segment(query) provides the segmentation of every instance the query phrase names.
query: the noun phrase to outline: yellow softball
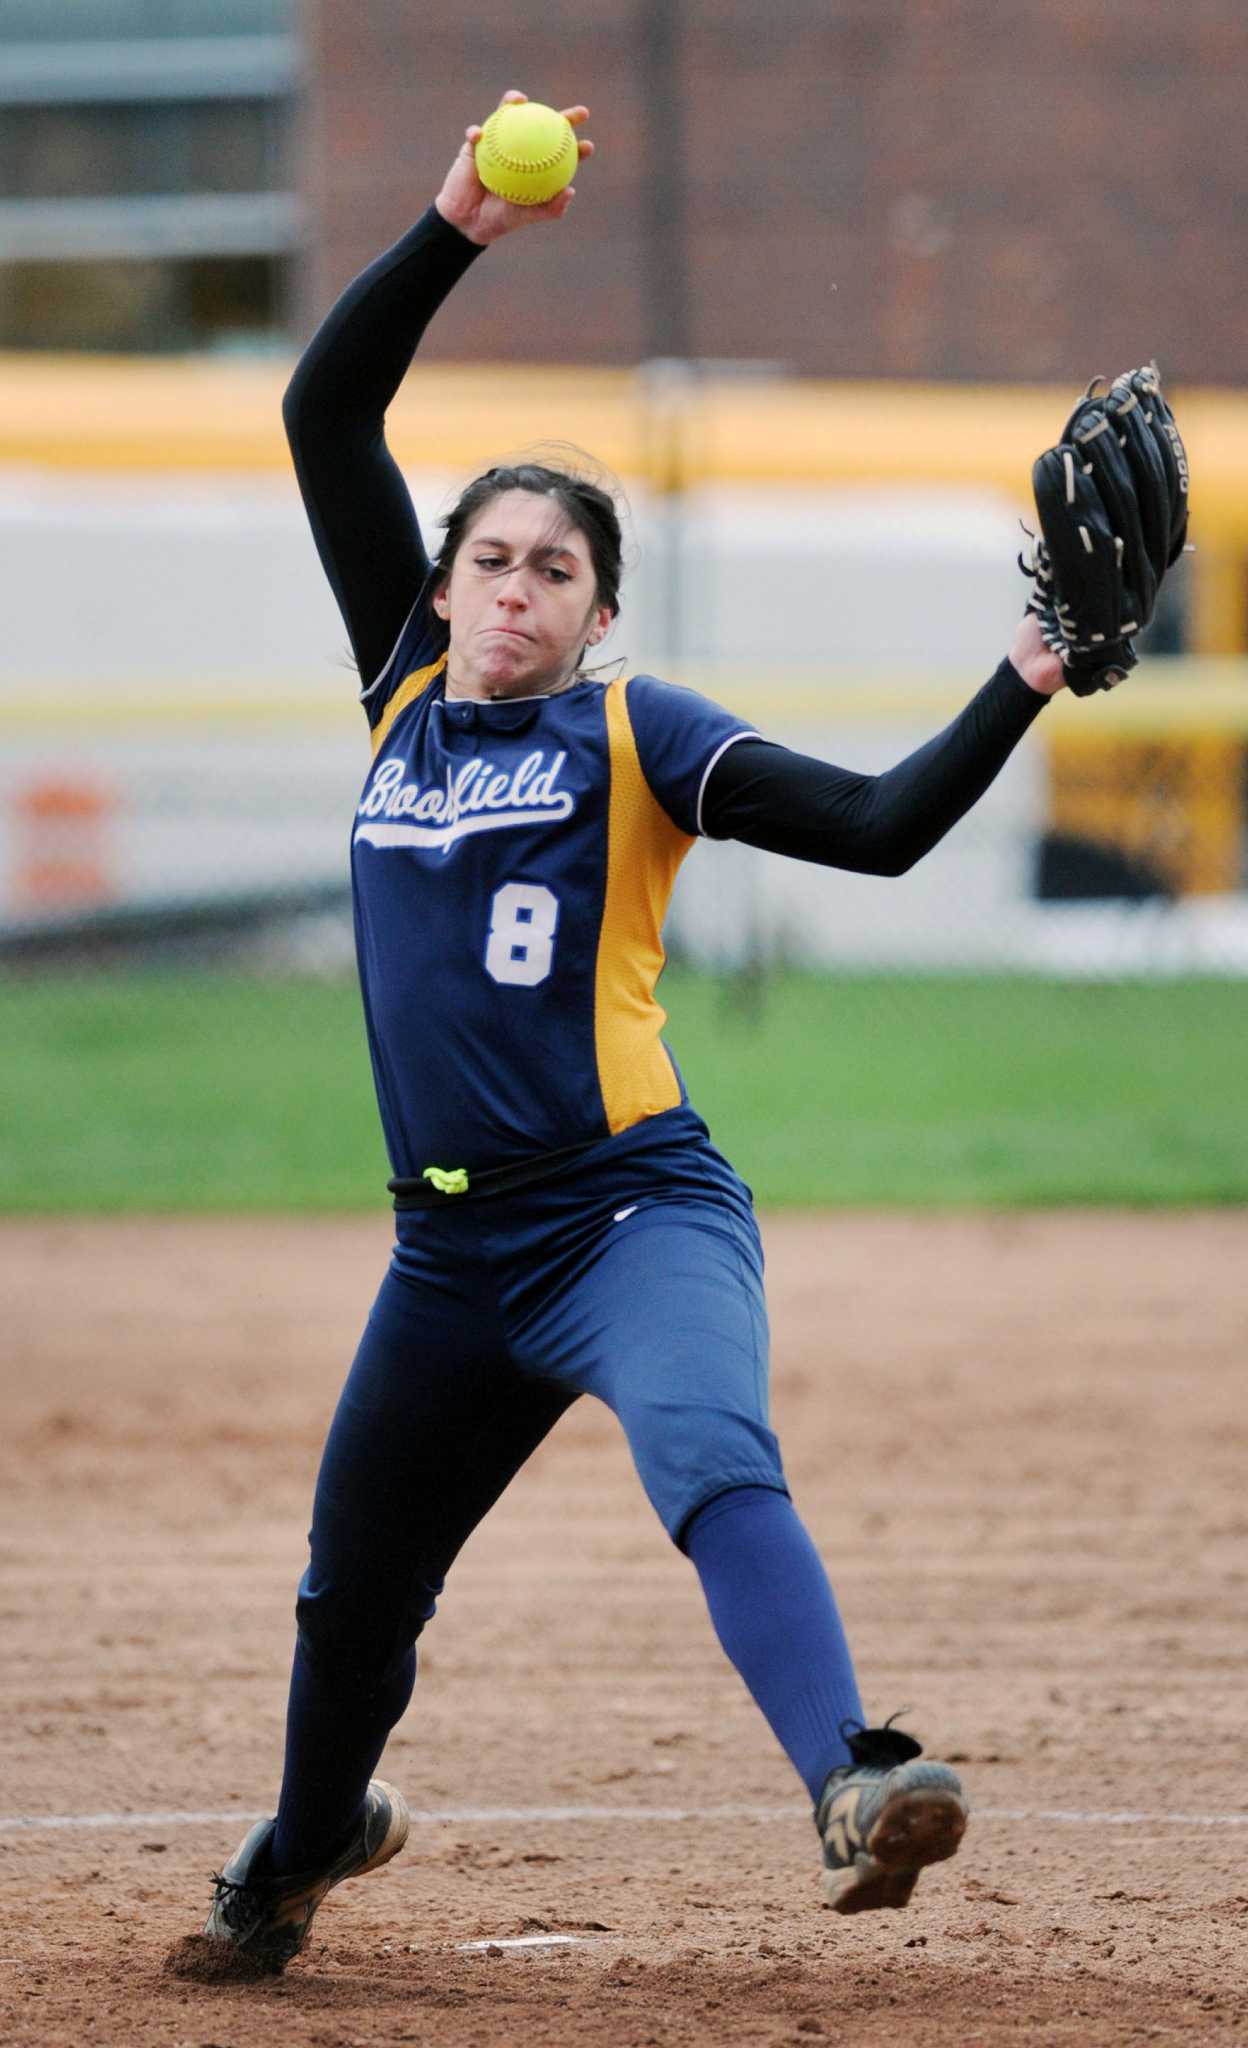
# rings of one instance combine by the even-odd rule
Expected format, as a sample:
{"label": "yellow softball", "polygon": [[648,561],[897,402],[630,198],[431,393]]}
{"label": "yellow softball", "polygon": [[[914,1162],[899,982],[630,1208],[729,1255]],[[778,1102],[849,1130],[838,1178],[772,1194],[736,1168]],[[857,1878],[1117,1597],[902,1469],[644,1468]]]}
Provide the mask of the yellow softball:
{"label": "yellow softball", "polygon": [[488,117],[475,149],[476,168],[483,186],[509,202],[536,206],[550,201],[570,183],[578,167],[579,153],[575,132],[565,116],[546,105],[528,102],[504,104]]}

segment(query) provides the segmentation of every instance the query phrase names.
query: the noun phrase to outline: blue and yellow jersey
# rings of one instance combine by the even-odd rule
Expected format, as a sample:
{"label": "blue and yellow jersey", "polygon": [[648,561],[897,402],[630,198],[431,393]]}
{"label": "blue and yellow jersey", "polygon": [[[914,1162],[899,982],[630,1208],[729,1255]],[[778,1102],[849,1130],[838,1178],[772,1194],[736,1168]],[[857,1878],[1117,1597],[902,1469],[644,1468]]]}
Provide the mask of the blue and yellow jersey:
{"label": "blue and yellow jersey", "polygon": [[661,1036],[666,1018],[654,990],[665,960],[660,932],[678,868],[701,828],[700,805],[709,770],[722,752],[753,729],[693,691],[643,675],[605,683],[585,680],[554,696],[485,702],[445,700],[445,631],[418,606],[383,673],[364,695],[374,753],[354,822],[352,860],[358,958],[380,1113],[395,1177],[417,1179],[428,1166],[485,1170],[608,1137],[685,1101],[684,1084]]}

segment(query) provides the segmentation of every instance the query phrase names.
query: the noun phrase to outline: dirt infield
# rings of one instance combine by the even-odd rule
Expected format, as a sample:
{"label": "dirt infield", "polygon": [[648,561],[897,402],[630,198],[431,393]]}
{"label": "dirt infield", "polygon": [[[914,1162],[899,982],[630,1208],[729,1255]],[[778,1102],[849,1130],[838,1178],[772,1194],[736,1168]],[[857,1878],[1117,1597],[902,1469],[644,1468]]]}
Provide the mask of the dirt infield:
{"label": "dirt infield", "polygon": [[359,2043],[500,2044],[909,2044],[1248,2041],[1248,1840],[1243,1701],[1248,1216],[1216,1215],[774,1219],[765,1230],[775,1339],[774,1408],[796,1499],[831,1566],[873,1713],[908,1705],[931,1752],[959,1759],[977,1813],[959,1859],[925,1875],[910,1911],[842,1921],[821,1906],[814,1834],[788,1767],[714,1643],[691,1572],[651,1520],[610,1417],[586,1401],[569,1415],[462,1557],[424,1647],[416,1697],[385,1764],[422,1816],[401,1860],[335,1895],[287,1977],[250,1987],[190,1984],[161,1968],[169,1948],[203,1918],[209,1874],[275,1792],[293,1597],[320,1437],[386,1255],[387,1222],[11,1223],[0,1232],[4,1659],[0,1679],[0,2037],[12,2048],[102,2042],[190,2048],[343,2048]]}

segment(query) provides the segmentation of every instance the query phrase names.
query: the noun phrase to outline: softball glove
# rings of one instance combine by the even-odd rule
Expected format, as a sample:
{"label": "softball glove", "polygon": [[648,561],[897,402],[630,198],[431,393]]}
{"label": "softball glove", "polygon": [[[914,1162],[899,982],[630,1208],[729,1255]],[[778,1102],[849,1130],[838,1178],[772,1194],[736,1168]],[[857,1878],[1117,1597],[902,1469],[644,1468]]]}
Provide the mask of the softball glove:
{"label": "softball glove", "polygon": [[1037,615],[1045,642],[1062,660],[1069,689],[1080,697],[1116,685],[1138,662],[1131,637],[1150,624],[1163,578],[1183,550],[1187,529],[1189,470],[1186,452],[1172,413],[1162,395],[1157,367],[1151,364],[1108,381],[1098,376],[1070,415],[1058,445],[1040,456],[1033,467],[1033,485],[1040,528],[1019,564],[1035,585],[1026,609]]}

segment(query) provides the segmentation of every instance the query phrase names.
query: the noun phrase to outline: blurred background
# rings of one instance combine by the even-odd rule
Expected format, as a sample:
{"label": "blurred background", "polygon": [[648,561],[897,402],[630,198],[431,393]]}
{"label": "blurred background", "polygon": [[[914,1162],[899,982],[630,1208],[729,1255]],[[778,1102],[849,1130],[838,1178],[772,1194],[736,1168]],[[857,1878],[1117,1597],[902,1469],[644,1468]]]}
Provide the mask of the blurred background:
{"label": "blurred background", "polygon": [[1193,459],[1192,540],[1128,685],[1106,698],[1054,703],[970,818],[901,882],[841,875],[726,846],[694,849],[669,921],[669,1038],[712,1129],[767,1203],[1206,1202],[1248,1199],[1248,247],[1248,33],[1240,0],[1032,7],[1021,0],[772,0],[545,0],[543,5],[365,0],[0,0],[0,1021],[0,1203],[9,1210],[373,1207],[385,1183],[352,959],[346,846],[367,749],[343,632],[308,536],[280,427],[280,395],[301,346],[342,285],[425,209],[463,132],[511,84],[557,105],[587,100],[598,151],[566,228],[517,236],[487,256],[437,318],[389,424],[425,524],[490,460],[542,441],[574,442],[611,467],[626,494],[633,569],[609,653],[739,707],[767,734],[858,768],[885,767],[938,729],[996,666],[1025,597],[1016,562],[1032,464],[1090,378],[1158,357]]}

